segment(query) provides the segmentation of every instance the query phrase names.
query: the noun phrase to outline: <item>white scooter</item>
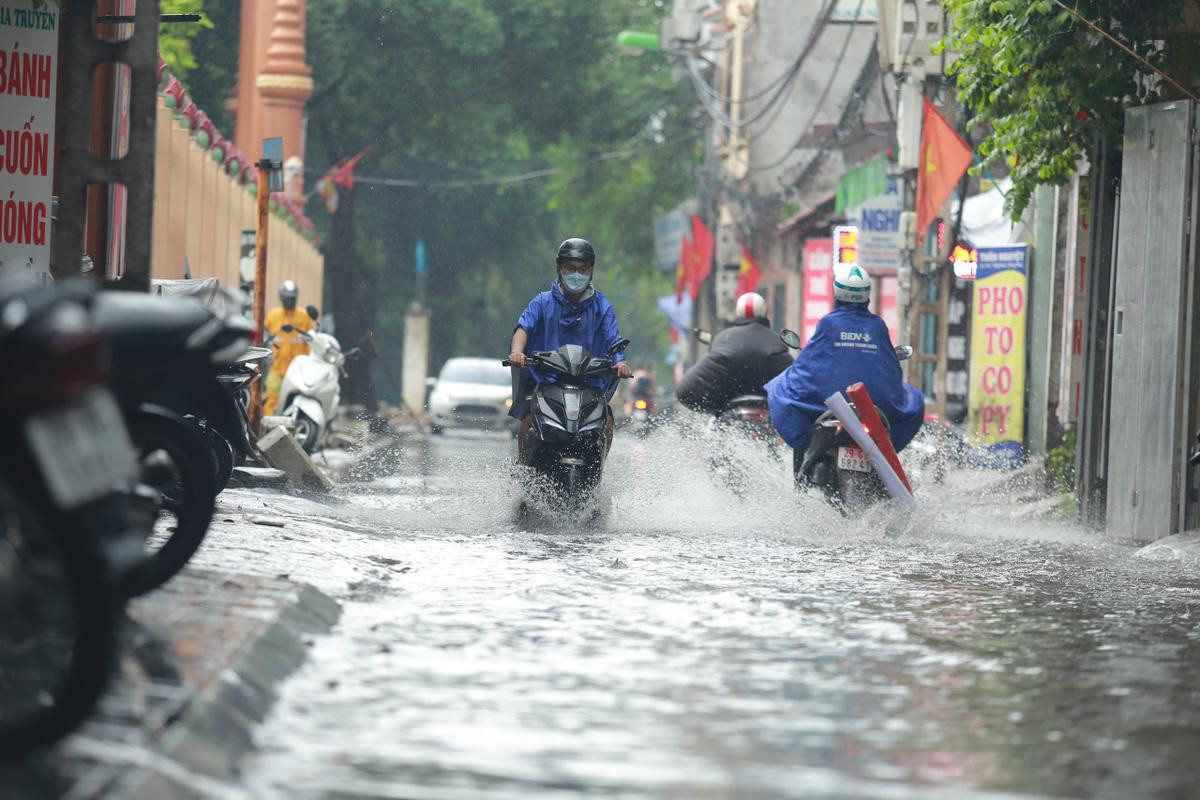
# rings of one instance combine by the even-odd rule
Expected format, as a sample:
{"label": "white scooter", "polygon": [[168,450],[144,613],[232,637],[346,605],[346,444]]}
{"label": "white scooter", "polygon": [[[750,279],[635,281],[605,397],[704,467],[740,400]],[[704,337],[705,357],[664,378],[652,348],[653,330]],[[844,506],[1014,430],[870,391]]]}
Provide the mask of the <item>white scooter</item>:
{"label": "white scooter", "polygon": [[287,333],[298,333],[310,343],[310,354],[297,356],[289,363],[279,391],[281,415],[293,419],[295,438],[306,452],[312,453],[328,434],[331,421],[336,416],[340,402],[340,376],[344,374],[343,364],[346,358],[337,339],[330,334],[317,330],[311,333],[296,330],[290,325],[283,325],[282,330]]}

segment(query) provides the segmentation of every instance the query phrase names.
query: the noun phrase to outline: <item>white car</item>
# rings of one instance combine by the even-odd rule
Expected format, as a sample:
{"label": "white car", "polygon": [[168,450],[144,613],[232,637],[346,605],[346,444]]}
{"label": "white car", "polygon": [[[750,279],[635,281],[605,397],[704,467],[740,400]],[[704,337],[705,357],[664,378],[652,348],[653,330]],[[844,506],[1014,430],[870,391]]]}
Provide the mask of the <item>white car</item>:
{"label": "white car", "polygon": [[455,357],[446,361],[430,394],[428,405],[433,433],[440,433],[444,428],[465,427],[499,430],[514,429],[517,421],[507,416],[512,403],[511,394],[511,370],[500,365],[501,359]]}

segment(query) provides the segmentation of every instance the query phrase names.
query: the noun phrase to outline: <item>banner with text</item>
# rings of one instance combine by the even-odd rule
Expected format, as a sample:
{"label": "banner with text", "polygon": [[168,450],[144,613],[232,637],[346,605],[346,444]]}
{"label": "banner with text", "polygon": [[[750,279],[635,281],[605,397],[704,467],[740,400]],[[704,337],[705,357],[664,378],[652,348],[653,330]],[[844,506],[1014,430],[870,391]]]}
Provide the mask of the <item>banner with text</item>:
{"label": "banner with text", "polygon": [[975,441],[986,446],[996,466],[1015,466],[1021,459],[1024,417],[1026,311],[1028,265],[1028,249],[1025,244],[978,248],[978,264],[972,300],[970,383],[969,392],[969,433]]}
{"label": "banner with text", "polygon": [[59,12],[56,3],[36,3],[41,9],[35,9],[33,0],[0,0],[0,170],[0,266],[21,268],[48,274],[50,257],[52,174],[58,63]]}
{"label": "banner with text", "polygon": [[833,290],[833,242],[830,238],[805,239],[802,270],[803,280],[802,317],[803,323],[800,333],[803,344],[807,342],[813,334],[820,319],[832,310],[834,305]]}

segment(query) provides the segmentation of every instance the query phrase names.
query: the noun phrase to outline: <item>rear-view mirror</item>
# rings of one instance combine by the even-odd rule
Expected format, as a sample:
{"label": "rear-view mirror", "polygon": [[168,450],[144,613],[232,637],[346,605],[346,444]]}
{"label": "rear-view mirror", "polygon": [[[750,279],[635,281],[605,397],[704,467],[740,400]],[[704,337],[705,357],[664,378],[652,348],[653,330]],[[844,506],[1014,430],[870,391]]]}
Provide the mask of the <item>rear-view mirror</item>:
{"label": "rear-view mirror", "polygon": [[788,347],[792,349],[801,349],[801,341],[799,335],[795,332],[785,328],[780,334],[780,340]]}
{"label": "rear-view mirror", "polygon": [[711,343],[713,336],[710,331],[703,329],[695,329],[694,331],[698,341],[706,345]]}
{"label": "rear-view mirror", "polygon": [[294,332],[295,328],[290,324],[285,324],[281,327],[281,331],[289,333]]}
{"label": "rear-view mirror", "polygon": [[609,349],[608,354],[610,357],[622,352],[629,346],[630,340],[626,338],[623,338],[617,342]]}
{"label": "rear-view mirror", "polygon": [[908,345],[902,345],[895,348],[895,352],[898,359],[902,361],[911,358],[914,353],[912,346]]}
{"label": "rear-view mirror", "polygon": [[306,311],[309,317],[315,321],[319,316],[319,310],[315,306],[310,304],[306,307]]}

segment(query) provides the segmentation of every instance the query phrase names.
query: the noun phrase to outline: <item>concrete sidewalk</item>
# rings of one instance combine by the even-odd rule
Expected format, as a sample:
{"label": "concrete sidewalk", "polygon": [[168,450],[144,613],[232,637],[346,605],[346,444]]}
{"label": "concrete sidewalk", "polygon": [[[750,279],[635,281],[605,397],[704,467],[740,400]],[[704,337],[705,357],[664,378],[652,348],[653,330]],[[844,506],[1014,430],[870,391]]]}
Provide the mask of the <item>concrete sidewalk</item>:
{"label": "concrete sidewalk", "polygon": [[200,797],[242,797],[235,783],[241,759],[252,747],[252,728],[267,715],[279,684],[305,660],[311,636],[330,630],[340,615],[340,605],[310,586],[281,579],[188,569],[155,592],[130,604],[122,643],[120,673],[88,722],[56,748],[20,763],[0,766],[0,797],[29,799],[113,797],[163,800]]}

